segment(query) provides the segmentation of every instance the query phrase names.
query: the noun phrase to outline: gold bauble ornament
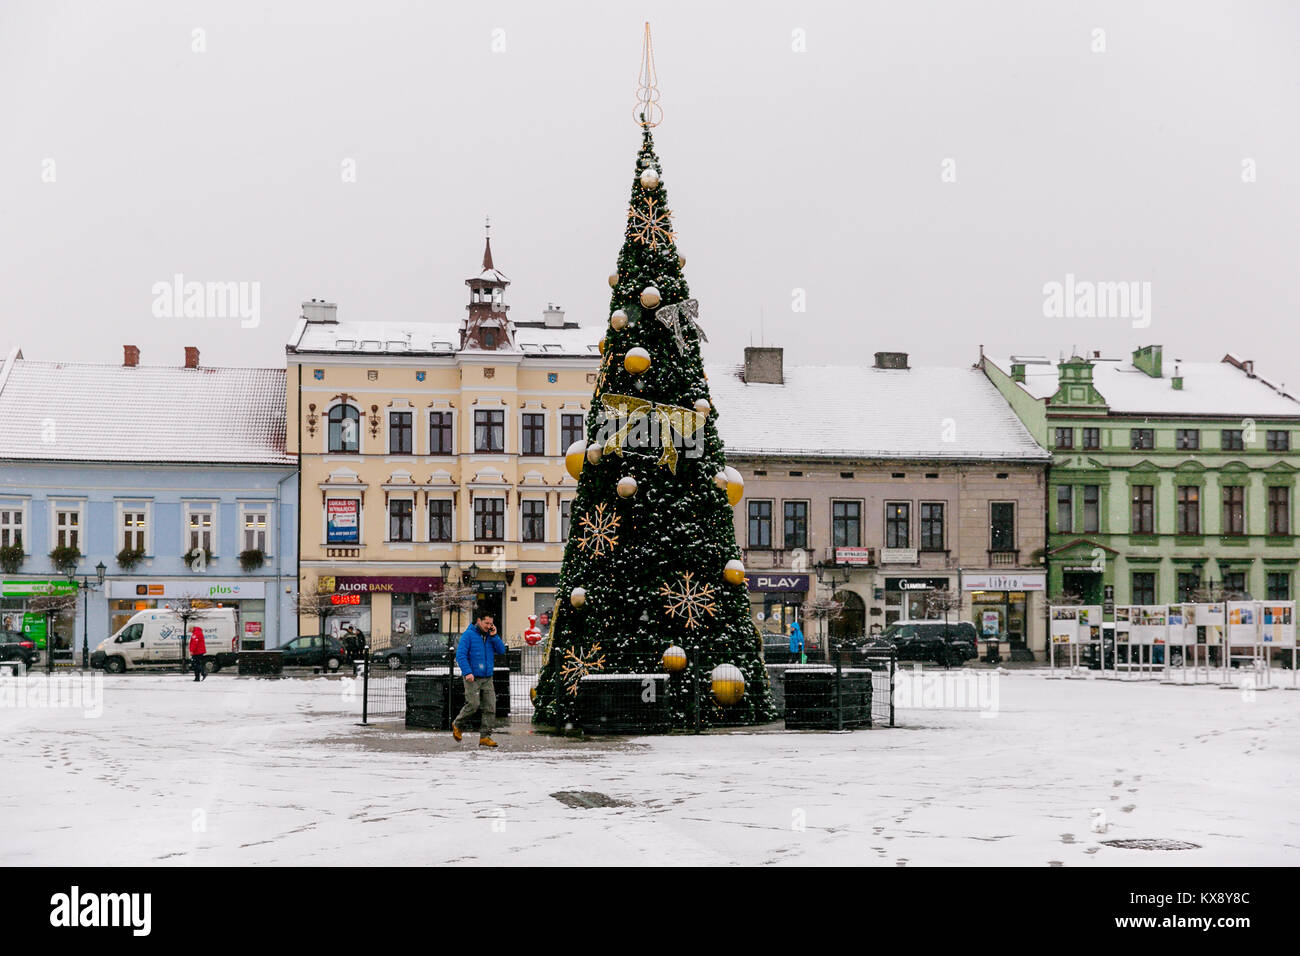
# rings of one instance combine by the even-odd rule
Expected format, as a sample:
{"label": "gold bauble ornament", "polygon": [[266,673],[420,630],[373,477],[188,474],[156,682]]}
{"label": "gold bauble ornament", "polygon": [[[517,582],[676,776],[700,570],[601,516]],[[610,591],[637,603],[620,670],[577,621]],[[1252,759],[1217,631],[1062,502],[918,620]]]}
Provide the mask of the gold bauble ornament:
{"label": "gold bauble ornament", "polygon": [[636,494],[637,488],[637,480],[632,476],[624,476],[617,482],[617,492],[620,497],[628,498]]}
{"label": "gold bauble ornament", "polygon": [[602,454],[602,444],[593,441],[586,449],[585,456],[587,462],[594,465],[598,462]]}
{"label": "gold bauble ornament", "polygon": [[686,259],[684,255],[679,254],[678,261],[679,269],[684,269],[686,263]]}
{"label": "gold bauble ornament", "polygon": [[617,331],[621,330],[627,327],[629,320],[627,312],[621,309],[616,311],[611,315],[610,324],[613,329]]}
{"label": "gold bauble ornament", "polygon": [[636,347],[626,353],[623,364],[626,371],[637,376],[642,373],[650,367],[651,363],[650,355],[644,348]]}
{"label": "gold bauble ornament", "polygon": [[605,351],[606,347],[606,340],[603,336],[602,339],[598,341],[598,346],[599,352],[603,355]]}
{"label": "gold bauble ornament", "polygon": [[673,645],[666,649],[662,657],[662,662],[664,669],[670,673],[678,673],[686,668],[688,661],[687,655],[684,649],[677,645]]}
{"label": "gold bauble ornament", "polygon": [[736,704],[743,698],[745,691],[745,682],[743,673],[733,664],[721,664],[714,668],[711,674],[711,689],[715,699],[724,706],[730,706]]}
{"label": "gold bauble ornament", "polygon": [[661,296],[657,288],[650,286],[644,289],[640,296],[640,301],[643,307],[650,309],[654,309],[658,307],[661,301]]}
{"label": "gold bauble ornament", "polygon": [[611,288],[613,288],[617,286],[620,277],[616,274],[612,274],[608,277],[608,281]]}
{"label": "gold bauble ornament", "polygon": [[579,440],[572,443],[566,451],[565,460],[566,470],[576,481],[580,476],[586,456],[587,445],[585,441]]}
{"label": "gold bauble ornament", "polygon": [[576,608],[582,607],[586,601],[586,593],[584,588],[580,587],[576,587],[571,590],[570,601],[571,605]]}
{"label": "gold bauble ornament", "polygon": [[660,183],[660,178],[658,172],[652,167],[647,167],[640,175],[639,180],[641,187],[646,190],[652,190],[657,188]]}
{"label": "gold bauble ornament", "polygon": [[723,574],[725,582],[734,585],[739,585],[745,583],[745,569],[742,561],[738,559],[732,559],[725,564]]}
{"label": "gold bauble ornament", "polygon": [[728,466],[722,470],[726,480],[725,488],[729,504],[734,506],[742,499],[744,491],[744,479],[734,467]]}

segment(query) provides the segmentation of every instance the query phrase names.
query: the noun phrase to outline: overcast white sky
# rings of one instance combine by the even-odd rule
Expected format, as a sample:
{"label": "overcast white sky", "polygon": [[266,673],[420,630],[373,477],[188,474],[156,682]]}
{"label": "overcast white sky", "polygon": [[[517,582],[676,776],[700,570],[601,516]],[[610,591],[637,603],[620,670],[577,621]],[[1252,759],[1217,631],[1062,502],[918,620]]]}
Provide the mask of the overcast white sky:
{"label": "overcast white sky", "polygon": [[[652,21],[665,120],[655,133],[692,291],[701,301],[707,361],[738,360],[745,343],[783,344],[791,363],[869,362],[874,350],[910,350],[915,364],[967,364],[985,349],[1055,354],[1075,346],[1116,353],[1160,341],[1171,358],[1218,360],[1228,349],[1256,359],[1261,371],[1300,387],[1300,277],[1300,5],[1293,2],[1076,2],[604,3],[190,2],[3,2],[0,9],[0,271],[5,345],[20,344],[28,358],[120,362],[123,342],[140,345],[144,363],[181,364],[183,345],[199,345],[205,364],[277,364],[303,298],[337,300],[343,318],[458,320],[481,253],[483,216],[491,214],[497,266],[511,277],[512,316],[535,316],[552,300],[585,323],[604,323],[639,135],[631,114],[643,19]],[[155,319],[152,286],[178,273],[190,280],[260,282],[261,325],[243,330],[236,319]],[[1151,282],[1151,327],[1123,318],[1044,318],[1042,287],[1071,273],[1081,280]],[[795,290],[805,290],[807,312],[792,312]],[[204,30],[205,52],[193,52],[194,29]],[[804,30],[806,52],[792,50],[794,31]],[[342,181],[346,160],[355,161],[356,182]],[[1242,182],[1247,159],[1258,178]]]}

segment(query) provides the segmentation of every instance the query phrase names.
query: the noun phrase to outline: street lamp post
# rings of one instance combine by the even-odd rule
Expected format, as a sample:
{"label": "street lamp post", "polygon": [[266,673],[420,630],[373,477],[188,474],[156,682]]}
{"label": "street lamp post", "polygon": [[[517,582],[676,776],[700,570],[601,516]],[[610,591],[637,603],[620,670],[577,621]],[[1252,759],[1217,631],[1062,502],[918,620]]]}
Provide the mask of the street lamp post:
{"label": "street lamp post", "polygon": [[[831,591],[831,600],[833,600],[836,589],[840,584],[847,584],[851,577],[851,569],[845,566],[842,579],[840,575],[838,564],[827,565],[824,561],[818,561],[814,566],[815,574],[819,584],[827,584]],[[829,619],[824,615],[823,620],[823,651],[825,659],[829,660]]]}
{"label": "street lamp post", "polygon": [[[103,586],[107,568],[101,560],[95,567],[96,575],[96,582],[92,586],[88,575],[83,575],[81,581],[81,587],[83,594],[83,642],[82,665],[83,669],[89,669],[88,626],[88,599],[90,590],[97,590]],[[75,567],[69,574],[69,579],[74,582],[76,581]],[[47,648],[50,643],[47,638]]]}
{"label": "street lamp post", "polygon": [[[442,579],[442,587],[445,591],[450,585],[449,577],[451,568],[449,563],[444,561],[440,567]],[[449,627],[451,626],[450,613],[451,608],[447,608],[448,619],[447,623]],[[440,613],[440,617],[439,626],[442,622]]]}

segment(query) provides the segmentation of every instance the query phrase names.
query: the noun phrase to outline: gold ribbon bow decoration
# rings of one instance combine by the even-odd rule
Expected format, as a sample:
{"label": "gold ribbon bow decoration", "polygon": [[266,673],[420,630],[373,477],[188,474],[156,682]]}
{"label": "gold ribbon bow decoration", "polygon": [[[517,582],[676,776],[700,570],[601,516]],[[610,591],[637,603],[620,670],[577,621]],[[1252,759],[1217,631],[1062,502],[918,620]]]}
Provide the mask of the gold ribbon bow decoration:
{"label": "gold ribbon bow decoration", "polygon": [[684,407],[655,403],[638,397],[606,393],[601,399],[606,418],[612,417],[623,421],[619,429],[604,442],[603,453],[613,452],[621,456],[624,452],[624,446],[633,427],[644,421],[651,427],[658,427],[661,452],[657,463],[666,467],[675,475],[679,455],[673,437],[674,430],[684,438],[693,437],[705,424],[708,415]]}

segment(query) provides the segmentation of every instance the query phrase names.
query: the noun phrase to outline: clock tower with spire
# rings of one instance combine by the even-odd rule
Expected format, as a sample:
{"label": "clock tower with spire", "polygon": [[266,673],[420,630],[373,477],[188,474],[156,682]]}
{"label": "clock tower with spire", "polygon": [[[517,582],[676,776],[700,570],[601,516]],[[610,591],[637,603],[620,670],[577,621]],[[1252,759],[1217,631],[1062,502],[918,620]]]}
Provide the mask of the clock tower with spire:
{"label": "clock tower with spire", "polygon": [[509,306],[504,301],[505,288],[510,284],[508,278],[494,267],[490,239],[490,222],[485,225],[486,237],[481,272],[464,280],[470,291],[470,300],[466,307],[468,313],[460,328],[460,349],[477,349],[487,351],[514,348],[513,331],[508,315]]}

